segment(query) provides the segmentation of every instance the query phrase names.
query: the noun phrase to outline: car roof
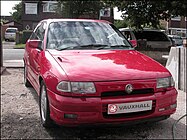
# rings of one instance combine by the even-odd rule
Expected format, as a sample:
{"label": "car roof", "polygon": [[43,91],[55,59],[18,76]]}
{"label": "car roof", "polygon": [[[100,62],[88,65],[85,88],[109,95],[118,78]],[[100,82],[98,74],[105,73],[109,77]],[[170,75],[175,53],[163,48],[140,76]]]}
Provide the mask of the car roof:
{"label": "car roof", "polygon": [[167,35],[170,37],[175,37],[182,38],[180,36],[176,35]]}
{"label": "car roof", "polygon": [[45,19],[40,22],[44,21],[47,21],[49,23],[53,22],[66,21],[78,21],[91,22],[99,22],[104,23],[111,24],[111,22],[105,20],[101,20],[87,19]]}
{"label": "car roof", "polygon": [[127,28],[119,28],[120,31],[131,31],[133,29]]}
{"label": "car roof", "polygon": [[14,27],[9,27],[7,29],[6,27],[6,31],[8,29],[19,29]]}
{"label": "car roof", "polygon": [[[143,28],[143,31],[149,31],[160,32],[164,32],[158,29],[153,29],[147,28]],[[118,30],[123,31],[133,31],[133,29],[128,27],[126,28],[121,28]]]}

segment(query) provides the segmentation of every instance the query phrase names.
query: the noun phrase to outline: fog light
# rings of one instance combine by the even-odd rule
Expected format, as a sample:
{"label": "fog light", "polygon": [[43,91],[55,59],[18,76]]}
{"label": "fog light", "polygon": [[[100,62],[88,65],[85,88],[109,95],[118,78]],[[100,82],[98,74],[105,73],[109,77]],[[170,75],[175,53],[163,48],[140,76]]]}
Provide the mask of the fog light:
{"label": "fog light", "polygon": [[76,119],[78,115],[76,114],[64,114],[64,118],[72,119]]}
{"label": "fog light", "polygon": [[159,111],[164,111],[166,109],[164,108],[160,108]]}
{"label": "fog light", "polygon": [[175,104],[171,105],[170,106],[171,109],[178,107],[177,106],[176,102]]}

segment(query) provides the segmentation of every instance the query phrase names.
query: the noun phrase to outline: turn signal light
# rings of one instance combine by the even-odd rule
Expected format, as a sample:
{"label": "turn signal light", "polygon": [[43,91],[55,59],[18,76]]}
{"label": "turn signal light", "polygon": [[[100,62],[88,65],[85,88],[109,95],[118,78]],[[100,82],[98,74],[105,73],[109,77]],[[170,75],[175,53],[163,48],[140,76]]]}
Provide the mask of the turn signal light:
{"label": "turn signal light", "polygon": [[177,107],[177,106],[176,102],[175,104],[173,104],[169,106],[164,108],[160,108],[159,111],[164,111],[169,109],[173,109]]}

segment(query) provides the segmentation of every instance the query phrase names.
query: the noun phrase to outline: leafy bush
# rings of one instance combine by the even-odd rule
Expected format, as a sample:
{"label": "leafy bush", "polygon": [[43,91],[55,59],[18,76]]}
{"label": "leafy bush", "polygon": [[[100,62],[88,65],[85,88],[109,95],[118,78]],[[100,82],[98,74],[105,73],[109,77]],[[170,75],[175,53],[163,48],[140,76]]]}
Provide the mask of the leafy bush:
{"label": "leafy bush", "polygon": [[23,30],[22,35],[22,39],[21,43],[23,44],[27,43],[26,42],[30,37],[33,31],[31,30]]}
{"label": "leafy bush", "polygon": [[124,28],[128,26],[128,24],[126,20],[116,20],[115,19],[114,24],[118,29],[120,28]]}

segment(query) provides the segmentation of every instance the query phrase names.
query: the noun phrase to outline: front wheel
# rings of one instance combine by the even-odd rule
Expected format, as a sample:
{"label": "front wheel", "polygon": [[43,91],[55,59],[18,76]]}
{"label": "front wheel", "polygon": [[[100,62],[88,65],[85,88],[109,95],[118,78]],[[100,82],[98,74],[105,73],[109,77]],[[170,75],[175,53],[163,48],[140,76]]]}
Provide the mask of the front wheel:
{"label": "front wheel", "polygon": [[50,113],[49,102],[48,100],[46,87],[43,81],[41,82],[40,93],[40,98],[39,102],[40,110],[40,114],[42,125],[47,128],[50,127],[52,127],[54,124],[51,118],[50,117]]}

